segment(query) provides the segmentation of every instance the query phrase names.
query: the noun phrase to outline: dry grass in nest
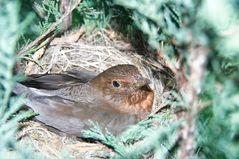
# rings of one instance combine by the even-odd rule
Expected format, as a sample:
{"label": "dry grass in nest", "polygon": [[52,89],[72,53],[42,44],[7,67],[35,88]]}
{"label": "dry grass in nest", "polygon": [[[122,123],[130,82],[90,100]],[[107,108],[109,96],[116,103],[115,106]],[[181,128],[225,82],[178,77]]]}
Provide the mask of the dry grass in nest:
{"label": "dry grass in nest", "polygon": [[[138,54],[131,44],[123,40],[122,37],[117,34],[113,31],[103,30],[105,29],[96,30],[89,34],[84,34],[83,27],[79,30],[76,30],[60,38],[55,38],[47,48],[43,48],[34,53],[32,58],[37,61],[38,65],[33,62],[29,62],[23,66],[26,74],[45,73],[59,73],[70,70],[81,69],[85,69],[99,73],[112,66],[119,64],[132,64],[138,67],[143,75],[152,81],[151,87],[155,93],[154,109],[158,107],[164,106],[162,98],[165,93],[165,87],[158,73],[163,69],[162,64],[153,60],[152,58],[146,58]],[[50,158],[59,158],[63,150],[67,150],[71,155],[77,158],[89,158],[95,152],[99,150],[106,150],[106,147],[100,144],[92,144],[79,141],[71,137],[63,137],[50,131],[49,131],[40,124],[36,122],[30,121],[23,127],[22,131],[18,134],[21,138],[21,140],[26,140],[35,147],[35,149],[41,152]]]}

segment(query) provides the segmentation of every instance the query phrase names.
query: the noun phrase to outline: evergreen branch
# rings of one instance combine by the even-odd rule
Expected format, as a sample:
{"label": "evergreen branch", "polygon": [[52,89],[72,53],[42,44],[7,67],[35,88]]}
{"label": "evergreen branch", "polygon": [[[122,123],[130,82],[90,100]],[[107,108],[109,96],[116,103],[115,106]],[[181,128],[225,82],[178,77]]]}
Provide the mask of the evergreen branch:
{"label": "evergreen branch", "polygon": [[106,134],[103,133],[98,123],[95,123],[91,121],[89,121],[92,126],[93,127],[87,130],[83,130],[83,136],[84,138],[88,138],[93,139],[99,141],[104,144],[111,148],[120,155],[122,156],[124,151],[124,147],[122,143],[118,142],[118,139],[112,134],[106,130]]}
{"label": "evergreen branch", "polygon": [[[179,126],[179,123],[174,123],[172,126],[168,119],[168,115],[161,116],[157,115],[153,115],[155,116],[151,116],[135,125],[130,128],[120,136],[116,137],[106,130],[106,133],[104,134],[97,123],[90,121],[92,128],[83,131],[84,138],[88,138],[93,139],[99,141],[104,144],[113,149],[117,154],[112,158],[139,158],[143,156],[153,154],[149,152],[156,151],[160,145],[164,144],[166,146],[162,146],[161,145],[161,150],[166,148],[164,147],[173,147],[169,145],[174,145],[176,140],[174,135]],[[162,125],[155,126],[155,122],[160,122]],[[164,156],[169,155],[169,151],[164,152]]]}
{"label": "evergreen branch", "polygon": [[[140,158],[145,155],[150,155],[150,151],[152,153],[156,151],[156,150],[160,148],[160,149],[165,148],[165,146],[162,145],[168,145],[168,143],[172,144],[173,145],[174,144],[176,140],[174,139],[175,137],[176,129],[177,131],[179,124],[177,123],[172,124],[174,125],[166,126],[159,126],[157,129],[153,130],[148,130],[147,135],[142,141],[139,141],[139,143],[135,143],[134,145],[130,146],[126,146],[126,152],[125,152],[123,157],[119,156],[114,157],[117,158],[122,158],[135,159]],[[164,156],[167,156],[169,152],[168,150],[165,155],[164,153]],[[172,146],[168,146],[166,147],[171,147]]]}
{"label": "evergreen branch", "polygon": [[69,10],[68,10],[62,15],[60,19],[59,19],[54,23],[53,23],[47,31],[42,35],[26,46],[18,52],[18,55],[21,55],[26,52],[30,49],[35,47],[39,45],[43,42],[50,37],[55,36],[55,33],[54,32],[57,28],[69,14],[71,14],[74,9],[81,3],[81,0],[76,0],[76,1]]}
{"label": "evergreen branch", "polygon": [[21,107],[24,103],[24,102],[23,100],[19,98],[15,98],[11,97],[10,103],[9,103],[11,106],[9,110],[5,112],[1,120],[2,123],[4,123],[12,117],[14,113],[16,113]]}
{"label": "evergreen branch", "polygon": [[15,51],[16,44],[20,36],[22,30],[25,25],[26,27],[27,21],[19,24],[19,10],[20,6],[19,1],[15,0],[2,0],[0,7],[0,17],[1,21],[0,26],[2,28],[0,31],[1,36],[0,39],[0,83],[0,136],[1,140],[0,145],[0,156],[4,156],[4,158],[7,154],[9,158],[24,158],[24,154],[28,151],[25,149],[19,149],[16,145],[16,141],[15,134],[18,128],[18,122],[30,115],[29,112],[19,113],[17,115],[17,112],[23,104],[25,102],[19,97],[12,97],[12,89],[16,81],[15,81],[18,77],[12,73],[16,60]]}

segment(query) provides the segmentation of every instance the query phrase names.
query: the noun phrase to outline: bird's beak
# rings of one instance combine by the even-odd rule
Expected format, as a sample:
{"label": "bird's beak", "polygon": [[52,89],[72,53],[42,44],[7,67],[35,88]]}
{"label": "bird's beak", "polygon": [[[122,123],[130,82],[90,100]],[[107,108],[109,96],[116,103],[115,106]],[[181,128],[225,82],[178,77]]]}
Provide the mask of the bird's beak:
{"label": "bird's beak", "polygon": [[137,81],[134,86],[135,88],[139,88],[149,84],[152,82],[148,79],[143,77],[141,77],[137,79]]}

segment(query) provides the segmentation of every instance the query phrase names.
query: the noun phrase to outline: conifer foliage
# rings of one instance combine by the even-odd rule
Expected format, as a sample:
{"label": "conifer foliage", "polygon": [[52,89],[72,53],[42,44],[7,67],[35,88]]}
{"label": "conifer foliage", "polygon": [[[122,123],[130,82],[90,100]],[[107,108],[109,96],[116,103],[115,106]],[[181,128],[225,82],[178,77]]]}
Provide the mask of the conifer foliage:
{"label": "conifer foliage", "polygon": [[[239,155],[239,12],[239,0],[233,0],[147,0],[132,0],[128,1],[122,0],[83,0],[73,12],[72,17],[72,27],[84,25],[88,28],[102,27],[114,29],[121,32],[135,44],[140,41],[148,48],[165,59],[166,63],[170,63],[169,67],[174,74],[177,82],[177,88],[174,93],[176,99],[169,104],[173,107],[178,107],[184,111],[184,115],[177,121],[171,121],[170,114],[158,115],[152,115],[129,129],[117,138],[109,132],[103,133],[97,123],[92,123],[94,127],[84,132],[86,137],[98,140],[112,148],[116,155],[106,153],[103,155],[112,158],[147,158],[151,157],[160,158],[176,158],[237,159]],[[0,101],[0,156],[4,156],[12,151],[16,152],[16,158],[25,158],[28,150],[16,146],[15,134],[18,128],[18,122],[29,116],[29,112],[16,113],[24,103],[23,97],[13,97],[11,91],[19,76],[14,75],[13,71],[16,60],[16,44],[23,45],[21,40],[38,36],[50,28],[51,24],[61,17],[59,6],[60,1],[54,1],[47,0],[37,7],[47,16],[43,18],[28,16],[23,18],[19,13],[21,9],[27,11],[24,6],[20,7],[20,1],[14,0],[0,0]],[[23,32],[24,28],[28,29],[37,28],[35,34],[30,36]],[[27,26],[29,19],[33,21],[32,27]],[[162,123],[157,127],[151,127],[156,122]],[[34,6],[31,2],[24,2]],[[20,19],[25,19],[21,23]]]}

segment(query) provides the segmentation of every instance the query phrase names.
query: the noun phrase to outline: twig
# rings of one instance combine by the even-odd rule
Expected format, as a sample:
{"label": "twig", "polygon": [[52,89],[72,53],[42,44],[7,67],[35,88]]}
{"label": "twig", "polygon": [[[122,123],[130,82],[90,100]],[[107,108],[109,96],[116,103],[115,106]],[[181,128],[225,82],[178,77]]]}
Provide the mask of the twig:
{"label": "twig", "polygon": [[[63,24],[62,30],[63,32],[66,31],[72,24],[72,14],[70,14],[64,19]],[[69,9],[70,5],[70,0],[61,0],[60,3],[60,11],[63,13]]]}
{"label": "twig", "polygon": [[181,145],[179,150],[179,154],[178,154],[180,159],[188,159],[193,157],[195,150],[196,146],[195,137],[195,123],[196,125],[195,117],[200,110],[200,106],[198,96],[199,91],[200,93],[200,85],[204,75],[205,69],[204,67],[207,60],[207,57],[208,49],[201,45],[196,45],[192,46],[189,46],[189,58],[190,76],[184,91],[185,92],[187,96],[188,106],[189,108],[187,113],[186,114],[185,118],[186,122],[182,130],[180,135],[182,139]]}
{"label": "twig", "polygon": [[73,4],[73,6],[63,14],[61,18],[56,21],[56,22],[52,24],[50,28],[42,35],[36,39],[28,45],[26,46],[18,52],[18,55],[21,55],[29,50],[34,47],[37,46],[48,38],[52,36],[55,36],[54,32],[59,24],[61,24],[66,17],[71,14],[74,9],[78,6],[81,1],[82,0],[76,0],[75,4]]}

